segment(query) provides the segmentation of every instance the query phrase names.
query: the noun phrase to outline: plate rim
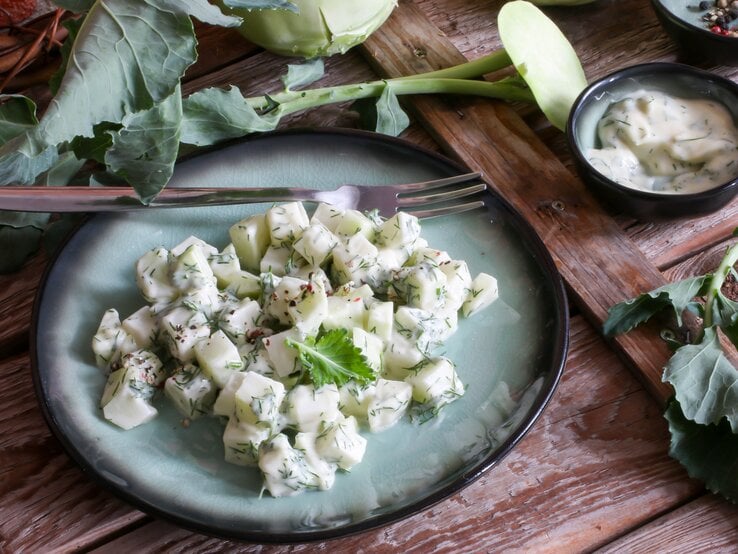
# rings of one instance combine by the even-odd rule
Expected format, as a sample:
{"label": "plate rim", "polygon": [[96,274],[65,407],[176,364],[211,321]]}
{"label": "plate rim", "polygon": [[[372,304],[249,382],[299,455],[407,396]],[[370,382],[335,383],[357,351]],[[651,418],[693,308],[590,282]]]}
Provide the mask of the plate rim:
{"label": "plate rim", "polygon": [[[530,430],[548,405],[558,386],[566,364],[570,338],[569,304],[563,279],[548,249],[530,223],[496,190],[488,188],[488,192],[508,214],[541,271],[548,277],[553,294],[552,300],[556,331],[551,361],[540,391],[535,395],[528,413],[521,420],[517,430],[509,435],[495,450],[495,454],[486,457],[451,482],[431,494],[414,501],[406,506],[362,520],[330,529],[303,531],[288,533],[250,530],[244,531],[205,524],[187,517],[171,513],[120,487],[97,472],[61,430],[46,398],[39,369],[38,348],[40,342],[37,337],[40,312],[49,277],[65,247],[82,227],[97,215],[88,214],[66,235],[46,264],[34,298],[29,336],[29,351],[34,392],[44,419],[52,434],[60,443],[64,451],[91,481],[135,509],[188,530],[220,539],[271,544],[292,544],[322,541],[355,535],[395,523],[422,512],[446,499],[475,482],[506,457]],[[314,128],[297,127],[233,139],[200,149],[181,157],[178,163],[232,146],[264,140],[279,140],[279,136],[308,135],[322,135],[372,141],[410,150],[460,172],[469,172],[465,165],[445,155],[405,139],[362,130],[332,127]]]}

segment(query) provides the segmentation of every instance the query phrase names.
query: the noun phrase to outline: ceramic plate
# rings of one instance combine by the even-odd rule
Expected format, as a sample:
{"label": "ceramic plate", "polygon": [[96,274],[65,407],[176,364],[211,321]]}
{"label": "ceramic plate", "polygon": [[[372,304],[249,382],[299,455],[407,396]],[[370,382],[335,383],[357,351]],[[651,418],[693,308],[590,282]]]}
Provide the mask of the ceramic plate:
{"label": "ceramic plate", "polygon": [[[423,235],[432,245],[468,262],[473,275],[483,270],[497,277],[501,296],[492,306],[469,320],[461,320],[460,329],[447,343],[446,354],[454,361],[469,392],[442,411],[440,417],[420,426],[406,421],[384,432],[369,436],[365,459],[349,473],[339,474],[332,490],[276,499],[260,492],[260,478],[255,470],[223,462],[222,421],[204,417],[183,428],[179,416],[164,402],[157,402],[161,412],[154,421],[126,432],[104,421],[98,404],[106,377],[94,364],[90,343],[104,309],[114,307],[125,317],[143,304],[134,284],[134,260],[158,245],[172,247],[192,233],[221,248],[228,242],[227,227],[245,216],[266,210],[266,205],[181,209],[91,217],[68,241],[48,270],[36,302],[33,334],[34,376],[40,401],[50,427],[70,454],[87,472],[135,507],[190,529],[221,537],[264,542],[294,542],[334,537],[386,524],[428,507],[475,480],[503,457],[520,439],[544,409],[560,377],[567,350],[568,324],[566,299],[560,279],[547,252],[530,228],[496,195],[486,194],[486,209],[423,222]],[[331,130],[277,133],[225,146],[179,163],[170,186],[247,185],[328,187],[347,182],[374,184],[417,181],[456,174],[465,169],[444,158],[403,141],[368,133]]]}

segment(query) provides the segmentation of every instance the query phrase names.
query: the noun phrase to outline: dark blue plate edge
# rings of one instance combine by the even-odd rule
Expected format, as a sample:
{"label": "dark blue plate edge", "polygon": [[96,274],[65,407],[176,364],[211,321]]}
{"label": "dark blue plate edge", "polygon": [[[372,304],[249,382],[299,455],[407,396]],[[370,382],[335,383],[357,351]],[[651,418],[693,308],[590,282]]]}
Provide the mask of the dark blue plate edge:
{"label": "dark blue plate edge", "polygon": [[[558,385],[565,366],[569,345],[569,309],[565,286],[551,255],[536,232],[504,198],[489,189],[484,203],[495,201],[507,214],[509,223],[516,228],[541,271],[548,278],[553,294],[554,313],[556,329],[553,337],[554,347],[550,357],[550,367],[538,370],[538,375],[546,374],[543,384],[526,417],[522,419],[517,431],[513,433],[496,449],[496,453],[469,469],[453,482],[432,494],[400,509],[355,523],[327,530],[297,532],[288,534],[252,531],[240,532],[231,528],[220,528],[164,511],[137,496],[121,489],[94,470],[73,444],[61,431],[47,403],[38,364],[38,322],[47,281],[58,257],[75,234],[92,216],[84,218],[59,246],[44,269],[33,304],[29,343],[32,379],[37,400],[46,423],[65,451],[91,480],[135,508],[147,514],[190,530],[222,539],[258,543],[291,544],[328,540],[357,534],[387,525],[418,513],[438,503],[471,484],[499,463],[528,432],[550,401]],[[230,145],[270,139],[281,136],[298,135],[325,135],[385,143],[447,166],[452,173],[469,172],[464,165],[436,152],[403,139],[360,130],[337,128],[325,128],[309,129],[295,128],[241,138],[203,149],[182,159],[189,159]]]}

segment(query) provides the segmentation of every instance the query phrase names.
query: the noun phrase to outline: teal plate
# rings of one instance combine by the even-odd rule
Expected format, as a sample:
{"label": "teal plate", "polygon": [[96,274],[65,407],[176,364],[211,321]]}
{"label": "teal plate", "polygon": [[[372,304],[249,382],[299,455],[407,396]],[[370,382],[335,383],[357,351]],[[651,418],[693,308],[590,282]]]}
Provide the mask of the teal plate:
{"label": "teal plate", "polygon": [[[349,473],[339,474],[332,490],[276,499],[260,492],[260,477],[254,469],[229,464],[223,461],[222,421],[203,417],[186,428],[167,402],[158,402],[159,416],[150,423],[126,432],[106,422],[98,405],[106,376],[95,366],[90,343],[104,309],[115,307],[125,317],[143,304],[134,282],[134,261],[153,246],[173,246],[191,234],[222,248],[228,241],[227,227],[243,217],[267,209],[266,205],[196,208],[92,216],[71,236],[47,271],[35,304],[32,336],[33,372],[38,397],[49,426],[71,456],[90,475],[133,506],[184,527],[219,537],[259,542],[296,542],[331,538],[380,526],[413,514],[445,498],[479,478],[513,448],[540,415],[559,381],[568,348],[567,302],[562,282],[546,249],[528,225],[497,194],[485,193],[486,209],[423,222],[423,235],[432,245],[468,262],[472,274],[484,271],[497,277],[501,296],[490,308],[461,323],[459,331],[448,341],[444,352],[455,362],[468,393],[442,411],[438,418],[420,425],[405,421],[382,433],[369,435],[365,459]],[[284,186],[330,187],[347,182],[381,185],[443,177],[465,171],[459,164],[401,140],[364,132],[325,130],[275,133],[233,143],[179,163],[170,186]]]}

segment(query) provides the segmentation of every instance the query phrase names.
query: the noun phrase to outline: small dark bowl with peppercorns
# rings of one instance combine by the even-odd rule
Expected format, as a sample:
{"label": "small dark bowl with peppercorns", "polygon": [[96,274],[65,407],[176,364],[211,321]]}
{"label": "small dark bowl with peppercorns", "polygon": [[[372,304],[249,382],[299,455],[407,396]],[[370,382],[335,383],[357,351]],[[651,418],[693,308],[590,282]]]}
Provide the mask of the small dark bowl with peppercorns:
{"label": "small dark bowl with peppercorns", "polygon": [[694,62],[707,61],[729,65],[738,65],[738,0],[650,0],[653,8],[664,29],[679,47],[686,61]]}
{"label": "small dark bowl with peppercorns", "polygon": [[738,191],[738,84],[716,74],[678,63],[646,63],[621,69],[590,84],[575,101],[570,112],[566,130],[568,144],[577,172],[589,189],[609,211],[643,220],[658,220],[700,216],[717,210],[733,199]]}

